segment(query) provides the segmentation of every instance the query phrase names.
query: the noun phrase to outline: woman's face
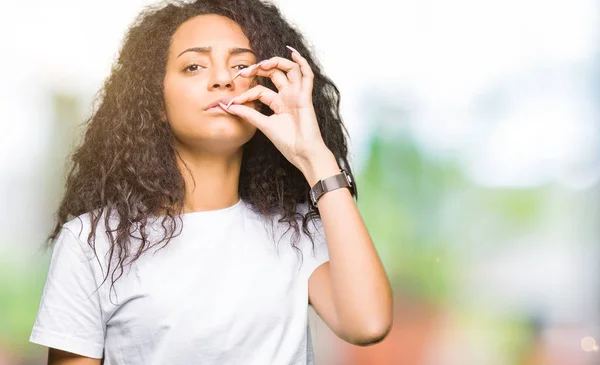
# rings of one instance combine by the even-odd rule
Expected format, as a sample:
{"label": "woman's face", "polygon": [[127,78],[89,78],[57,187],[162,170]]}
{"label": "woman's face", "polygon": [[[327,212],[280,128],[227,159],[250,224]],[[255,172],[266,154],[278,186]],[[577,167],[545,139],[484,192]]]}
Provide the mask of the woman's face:
{"label": "woman's face", "polygon": [[249,123],[224,111],[215,103],[219,101],[226,103],[232,98],[249,89],[252,81],[244,77],[238,77],[232,81],[233,76],[240,70],[257,62],[256,57],[250,47],[249,41],[238,24],[226,17],[215,15],[202,15],[190,19],[181,25],[173,35],[168,57],[164,82],[164,97],[166,108],[166,119],[170,124],[178,143],[188,148],[197,149],[212,153],[228,153],[235,152],[255,134],[256,128]]}

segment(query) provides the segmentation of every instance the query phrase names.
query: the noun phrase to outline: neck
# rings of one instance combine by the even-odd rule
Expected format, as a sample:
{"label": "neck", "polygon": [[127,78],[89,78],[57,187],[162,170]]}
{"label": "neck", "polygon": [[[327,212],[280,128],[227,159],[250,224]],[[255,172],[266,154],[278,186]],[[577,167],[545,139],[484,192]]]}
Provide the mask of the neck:
{"label": "neck", "polygon": [[233,153],[221,154],[194,151],[194,153],[178,150],[182,160],[177,159],[178,166],[184,178],[186,189],[186,194],[183,213],[216,210],[230,207],[239,201],[238,186],[243,151],[241,148]]}

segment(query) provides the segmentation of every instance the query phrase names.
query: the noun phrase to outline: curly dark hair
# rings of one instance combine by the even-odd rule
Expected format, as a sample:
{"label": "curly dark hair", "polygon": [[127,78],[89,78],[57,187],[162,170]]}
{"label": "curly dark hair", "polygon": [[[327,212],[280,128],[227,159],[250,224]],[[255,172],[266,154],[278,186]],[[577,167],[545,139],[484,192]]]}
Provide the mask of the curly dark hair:
{"label": "curly dark hair", "polygon": [[[112,272],[112,284],[123,274],[123,266],[136,260],[147,249],[157,244],[168,244],[171,239],[179,234],[185,194],[184,178],[176,163],[179,156],[174,147],[174,136],[168,123],[160,122],[164,112],[163,87],[167,56],[172,36],[181,24],[197,15],[214,14],[228,17],[240,25],[259,60],[277,56],[291,58],[286,44],[296,48],[308,61],[314,73],[313,103],[324,142],[334,155],[342,168],[352,175],[347,156],[347,133],[339,113],[340,98],[338,89],[323,73],[308,49],[302,35],[287,22],[275,5],[257,0],[200,0],[193,2],[176,2],[145,8],[126,33],[118,58],[97,97],[93,113],[86,122],[87,128],[83,142],[72,152],[65,193],[56,215],[56,224],[48,239],[51,245],[67,221],[89,212],[91,230],[87,242],[95,252],[96,227],[103,216],[110,245],[108,256],[109,265],[104,281],[109,277],[110,265],[114,261],[119,269]],[[320,216],[312,205],[305,214],[299,214],[296,205],[309,202],[307,181],[299,170],[289,162],[258,129],[254,136],[244,146],[239,182],[239,196],[255,211],[267,217],[281,216],[279,223],[286,222],[295,230],[291,243],[295,248],[300,234],[298,221],[301,217],[303,232],[313,239],[308,230],[307,222]],[[151,242],[145,229],[149,217],[161,214],[164,236],[157,242]],[[134,249],[129,240],[133,230],[139,232],[141,244]],[[109,219],[115,212],[119,218],[116,229],[109,228]],[[274,90],[274,85],[266,77],[260,83]],[[261,112],[268,115],[273,112],[262,104]],[[358,197],[354,188],[353,197]]]}

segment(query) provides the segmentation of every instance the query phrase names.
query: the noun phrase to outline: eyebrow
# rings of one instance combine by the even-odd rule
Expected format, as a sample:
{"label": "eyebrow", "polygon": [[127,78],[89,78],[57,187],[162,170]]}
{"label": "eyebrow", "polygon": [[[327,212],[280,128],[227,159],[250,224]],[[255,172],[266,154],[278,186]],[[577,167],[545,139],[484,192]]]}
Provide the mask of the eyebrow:
{"label": "eyebrow", "polygon": [[[212,49],[211,47],[193,47],[187,49],[178,55],[177,58],[187,52],[205,53],[209,53],[213,50]],[[229,54],[231,55],[247,53],[250,53],[256,56],[256,54],[253,50],[245,48],[235,47],[229,49]]]}

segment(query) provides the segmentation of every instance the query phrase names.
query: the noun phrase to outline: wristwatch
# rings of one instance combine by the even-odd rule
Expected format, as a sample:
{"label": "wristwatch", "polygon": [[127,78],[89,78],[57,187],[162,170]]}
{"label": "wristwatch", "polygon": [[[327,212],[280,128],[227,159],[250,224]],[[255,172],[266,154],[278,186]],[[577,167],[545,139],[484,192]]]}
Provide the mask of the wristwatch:
{"label": "wristwatch", "polygon": [[327,192],[340,188],[347,187],[352,193],[353,183],[351,178],[346,171],[342,169],[339,174],[335,175],[319,181],[311,188],[309,193],[312,204],[316,207],[317,206],[317,202],[321,196]]}

